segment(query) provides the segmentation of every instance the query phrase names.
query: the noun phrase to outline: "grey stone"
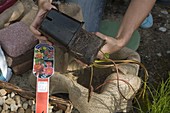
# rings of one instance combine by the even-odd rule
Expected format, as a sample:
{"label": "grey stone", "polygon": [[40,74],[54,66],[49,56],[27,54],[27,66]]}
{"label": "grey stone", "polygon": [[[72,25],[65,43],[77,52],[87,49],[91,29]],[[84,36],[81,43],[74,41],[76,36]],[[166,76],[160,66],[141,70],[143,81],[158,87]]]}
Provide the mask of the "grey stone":
{"label": "grey stone", "polygon": [[164,32],[168,31],[167,30],[167,28],[163,27],[161,27],[160,26],[159,31]]}
{"label": "grey stone", "polygon": [[14,104],[16,103],[14,99],[10,98],[9,98],[4,102],[9,105]]}
{"label": "grey stone", "polygon": [[18,108],[19,107],[15,104],[11,104],[10,106],[11,110],[12,111],[16,112]]}
{"label": "grey stone", "polygon": [[22,108],[19,108],[18,111],[18,113],[24,113],[26,111]]}
{"label": "grey stone", "polygon": [[5,96],[7,93],[5,89],[0,89],[0,96]]}
{"label": "grey stone", "polygon": [[0,106],[4,104],[5,103],[5,99],[2,97],[0,97]]}
{"label": "grey stone", "polygon": [[8,110],[10,108],[7,104],[3,104],[3,110]]}
{"label": "grey stone", "polygon": [[28,108],[28,102],[24,102],[23,105],[22,105],[25,110]]}

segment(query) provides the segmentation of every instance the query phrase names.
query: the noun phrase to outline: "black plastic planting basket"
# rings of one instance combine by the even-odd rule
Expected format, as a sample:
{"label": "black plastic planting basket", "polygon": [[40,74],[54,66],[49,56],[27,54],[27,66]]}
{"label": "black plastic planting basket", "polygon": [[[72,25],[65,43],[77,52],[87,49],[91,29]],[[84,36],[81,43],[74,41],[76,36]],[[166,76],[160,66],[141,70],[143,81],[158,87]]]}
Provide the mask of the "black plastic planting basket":
{"label": "black plastic planting basket", "polygon": [[82,28],[83,24],[83,22],[81,22],[55,9],[51,9],[46,15],[40,25],[39,30],[42,34],[48,37],[50,41],[51,41],[55,44],[60,44],[64,46],[69,53],[70,53],[76,58],[87,64],[89,64],[93,63],[95,59],[98,52],[104,44],[105,42],[104,40],[91,33],[88,32]]}

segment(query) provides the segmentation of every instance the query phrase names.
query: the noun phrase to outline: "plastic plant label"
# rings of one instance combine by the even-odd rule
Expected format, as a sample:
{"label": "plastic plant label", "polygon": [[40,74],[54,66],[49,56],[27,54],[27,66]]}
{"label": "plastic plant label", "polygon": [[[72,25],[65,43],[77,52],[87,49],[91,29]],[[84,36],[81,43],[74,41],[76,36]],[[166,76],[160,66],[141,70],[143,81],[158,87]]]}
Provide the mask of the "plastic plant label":
{"label": "plastic plant label", "polygon": [[53,75],[54,71],[54,50],[53,46],[51,46],[47,44],[39,44],[35,46],[34,53],[34,57],[33,72],[34,75],[39,78],[47,78]]}
{"label": "plastic plant label", "polygon": [[34,54],[33,71],[33,75],[37,77],[37,81],[36,98],[36,113],[48,113],[49,95],[49,77],[51,77],[53,75],[54,71],[54,50],[53,46],[51,46],[47,44],[39,44],[35,46],[34,50]]}

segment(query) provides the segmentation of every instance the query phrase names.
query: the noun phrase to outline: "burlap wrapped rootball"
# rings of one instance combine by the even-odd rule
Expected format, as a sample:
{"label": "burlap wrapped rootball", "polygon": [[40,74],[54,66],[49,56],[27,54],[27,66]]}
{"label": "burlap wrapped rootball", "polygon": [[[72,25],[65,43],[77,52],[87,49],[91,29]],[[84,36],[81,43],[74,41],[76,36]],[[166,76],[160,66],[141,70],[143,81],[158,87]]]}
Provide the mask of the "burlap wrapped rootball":
{"label": "burlap wrapped rootball", "polygon": [[[93,92],[91,96],[90,102],[88,102],[88,88],[89,83],[85,83],[82,85],[83,82],[88,80],[89,73],[86,73],[87,70],[84,70],[84,73],[79,73],[77,77],[77,75],[76,66],[78,71],[81,68],[79,64],[75,61],[71,61],[73,62],[68,64],[67,70],[69,70],[73,72],[74,73],[55,73],[50,79],[50,94],[63,93],[67,93],[69,94],[69,98],[75,108],[77,108],[80,113],[109,113],[124,112],[128,112],[131,108],[132,101],[136,93],[140,87],[141,85],[141,80],[138,76],[139,65],[135,64],[125,63],[117,65],[118,71],[119,69],[119,74],[115,73],[117,72],[111,68],[112,71],[108,75],[109,67],[107,70],[103,70],[99,68],[95,71],[93,81],[97,82],[101,80],[100,76],[104,76],[107,78],[104,80],[106,83],[102,88],[99,93]],[[137,52],[134,51],[127,48],[123,48],[122,50],[110,56],[111,59],[117,59],[134,60],[140,62],[140,57]],[[36,77],[32,75],[30,75],[30,83],[35,89],[36,83]],[[58,53],[57,56],[61,56]],[[77,78],[78,77],[77,81],[75,78]],[[64,55],[63,58],[65,58]],[[88,87],[83,87],[86,86]]]}

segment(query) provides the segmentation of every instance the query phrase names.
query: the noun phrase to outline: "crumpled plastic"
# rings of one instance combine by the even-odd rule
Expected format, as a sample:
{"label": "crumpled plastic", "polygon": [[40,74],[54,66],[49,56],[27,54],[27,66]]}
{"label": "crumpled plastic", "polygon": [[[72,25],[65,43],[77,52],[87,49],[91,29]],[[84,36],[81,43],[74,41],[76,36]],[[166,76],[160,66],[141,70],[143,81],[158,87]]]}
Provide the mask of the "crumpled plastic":
{"label": "crumpled plastic", "polygon": [[7,67],[6,59],[4,54],[1,48],[1,45],[0,47],[0,80],[8,82],[10,79],[12,75],[12,70],[11,69]]}

